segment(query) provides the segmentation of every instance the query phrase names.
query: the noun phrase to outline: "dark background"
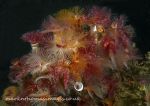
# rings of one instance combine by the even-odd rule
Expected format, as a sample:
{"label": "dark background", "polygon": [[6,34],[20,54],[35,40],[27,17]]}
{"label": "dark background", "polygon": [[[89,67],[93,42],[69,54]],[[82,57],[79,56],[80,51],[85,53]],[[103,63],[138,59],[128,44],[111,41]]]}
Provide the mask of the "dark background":
{"label": "dark background", "polygon": [[0,96],[2,93],[4,88],[5,88],[10,85],[8,78],[9,69],[10,63],[11,60],[17,57],[20,57],[26,54],[30,51],[30,45],[24,42],[20,39],[21,35],[26,32],[38,29],[40,26],[43,20],[50,14],[52,14],[59,10],[59,9],[66,8],[74,6],[83,6],[81,7],[88,6],[96,5],[99,6],[106,6],[112,9],[112,12],[120,14],[124,14],[129,17],[128,18],[128,22],[134,27],[136,32],[136,36],[134,39],[140,52],[138,53],[142,54],[146,53],[150,48],[150,6],[148,0],[96,0],[0,0]]}

